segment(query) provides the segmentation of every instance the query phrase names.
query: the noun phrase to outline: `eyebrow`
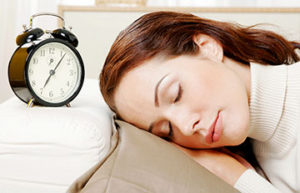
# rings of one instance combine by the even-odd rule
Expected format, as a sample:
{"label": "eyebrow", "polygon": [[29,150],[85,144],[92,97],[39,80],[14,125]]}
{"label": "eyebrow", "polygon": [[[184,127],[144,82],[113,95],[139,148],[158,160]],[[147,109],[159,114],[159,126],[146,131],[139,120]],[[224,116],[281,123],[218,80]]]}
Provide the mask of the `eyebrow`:
{"label": "eyebrow", "polygon": [[[154,99],[154,103],[156,107],[159,107],[158,94],[158,89],[160,84],[163,80],[163,79],[167,77],[168,74],[167,74],[163,76],[157,83],[155,87],[154,95],[155,101]],[[154,126],[155,122],[152,122],[148,128],[148,132],[152,133],[152,130]]]}
{"label": "eyebrow", "polygon": [[159,86],[164,78],[167,78],[165,77],[169,74],[167,74],[163,76],[157,83],[155,87],[154,96],[154,103],[156,107],[159,107],[158,94],[158,90]]}

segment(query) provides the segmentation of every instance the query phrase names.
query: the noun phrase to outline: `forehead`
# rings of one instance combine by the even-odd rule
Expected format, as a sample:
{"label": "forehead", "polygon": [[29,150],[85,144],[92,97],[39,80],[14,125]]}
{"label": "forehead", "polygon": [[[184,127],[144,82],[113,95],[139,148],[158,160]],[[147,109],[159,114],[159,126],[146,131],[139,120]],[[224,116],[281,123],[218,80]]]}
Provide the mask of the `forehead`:
{"label": "forehead", "polygon": [[124,120],[133,124],[141,128],[146,129],[149,125],[151,121],[155,119],[155,114],[156,108],[154,104],[154,93],[155,87],[157,83],[160,79],[166,72],[163,67],[164,61],[160,58],[153,58],[153,59],[146,61],[128,72],[123,76],[119,84],[116,89],[115,93],[114,98],[115,103],[120,115]]}

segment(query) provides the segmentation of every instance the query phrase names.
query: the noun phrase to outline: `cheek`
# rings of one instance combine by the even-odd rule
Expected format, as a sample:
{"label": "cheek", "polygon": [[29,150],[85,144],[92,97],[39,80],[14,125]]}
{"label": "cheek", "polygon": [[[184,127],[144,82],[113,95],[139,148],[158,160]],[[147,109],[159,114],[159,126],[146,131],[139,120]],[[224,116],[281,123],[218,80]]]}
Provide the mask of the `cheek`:
{"label": "cheek", "polygon": [[207,83],[207,92],[208,94],[206,98],[208,101],[212,102],[211,106],[217,105],[217,107],[222,108],[232,108],[239,113],[243,114],[250,110],[249,109],[247,91],[245,86],[241,80],[234,73],[230,72],[227,72],[219,76],[215,76],[218,77],[210,82],[212,83]]}
{"label": "cheek", "polygon": [[201,74],[198,75],[200,76],[191,76],[184,79],[182,87],[183,89],[183,95],[187,102],[190,102],[194,105],[203,107],[203,105],[209,101],[210,101],[212,96],[217,94],[218,93],[214,94],[214,90],[218,90],[218,88],[216,88],[217,83],[211,77],[201,76]]}

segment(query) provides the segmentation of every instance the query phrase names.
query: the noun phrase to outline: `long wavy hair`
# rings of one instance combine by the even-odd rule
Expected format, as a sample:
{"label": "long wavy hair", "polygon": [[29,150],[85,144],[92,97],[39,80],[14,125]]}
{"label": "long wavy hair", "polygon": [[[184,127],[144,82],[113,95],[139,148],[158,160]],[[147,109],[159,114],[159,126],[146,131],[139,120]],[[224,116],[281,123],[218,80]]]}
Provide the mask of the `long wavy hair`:
{"label": "long wavy hair", "polygon": [[[300,48],[300,42],[289,41],[280,35],[270,31],[256,28],[256,26],[244,27],[236,24],[206,19],[198,17],[192,14],[187,13],[169,12],[161,11],[159,12],[154,12],[144,15],[135,21],[120,33],[111,47],[100,75],[100,88],[103,96],[106,102],[112,110],[118,114],[118,110],[115,105],[114,98],[114,92],[124,74],[139,65],[143,62],[159,54],[163,54],[165,56],[194,55],[199,52],[199,48],[192,38],[198,34],[205,34],[215,39],[222,46],[225,56],[248,65],[253,62],[269,65],[291,64],[300,60],[295,51],[296,48]],[[251,154],[250,150],[246,156]],[[248,158],[251,160],[252,155]]]}

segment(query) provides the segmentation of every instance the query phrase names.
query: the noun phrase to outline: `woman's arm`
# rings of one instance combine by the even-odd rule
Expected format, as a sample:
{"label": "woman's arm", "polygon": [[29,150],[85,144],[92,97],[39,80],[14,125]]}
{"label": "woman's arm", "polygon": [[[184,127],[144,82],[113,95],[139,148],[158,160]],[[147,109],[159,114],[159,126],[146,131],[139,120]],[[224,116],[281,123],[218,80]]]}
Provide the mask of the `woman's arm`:
{"label": "woman's arm", "polygon": [[221,178],[228,183],[233,186],[238,179],[247,169],[247,167],[242,164],[230,155],[224,152],[212,149],[202,150],[195,150],[189,149],[176,145],[175,146],[180,149],[188,155],[198,163],[200,164],[213,173]]}
{"label": "woman's arm", "polygon": [[281,192],[277,189],[270,183],[261,176],[255,172],[254,168],[243,158],[239,155],[235,154],[224,148],[220,149],[198,150],[194,150],[186,148],[173,144],[178,148],[184,152],[198,163],[237,189],[242,193],[279,193]]}
{"label": "woman's arm", "polygon": [[249,169],[242,174],[234,185],[234,187],[242,193],[281,193],[281,191],[280,191],[269,182],[253,170]]}

